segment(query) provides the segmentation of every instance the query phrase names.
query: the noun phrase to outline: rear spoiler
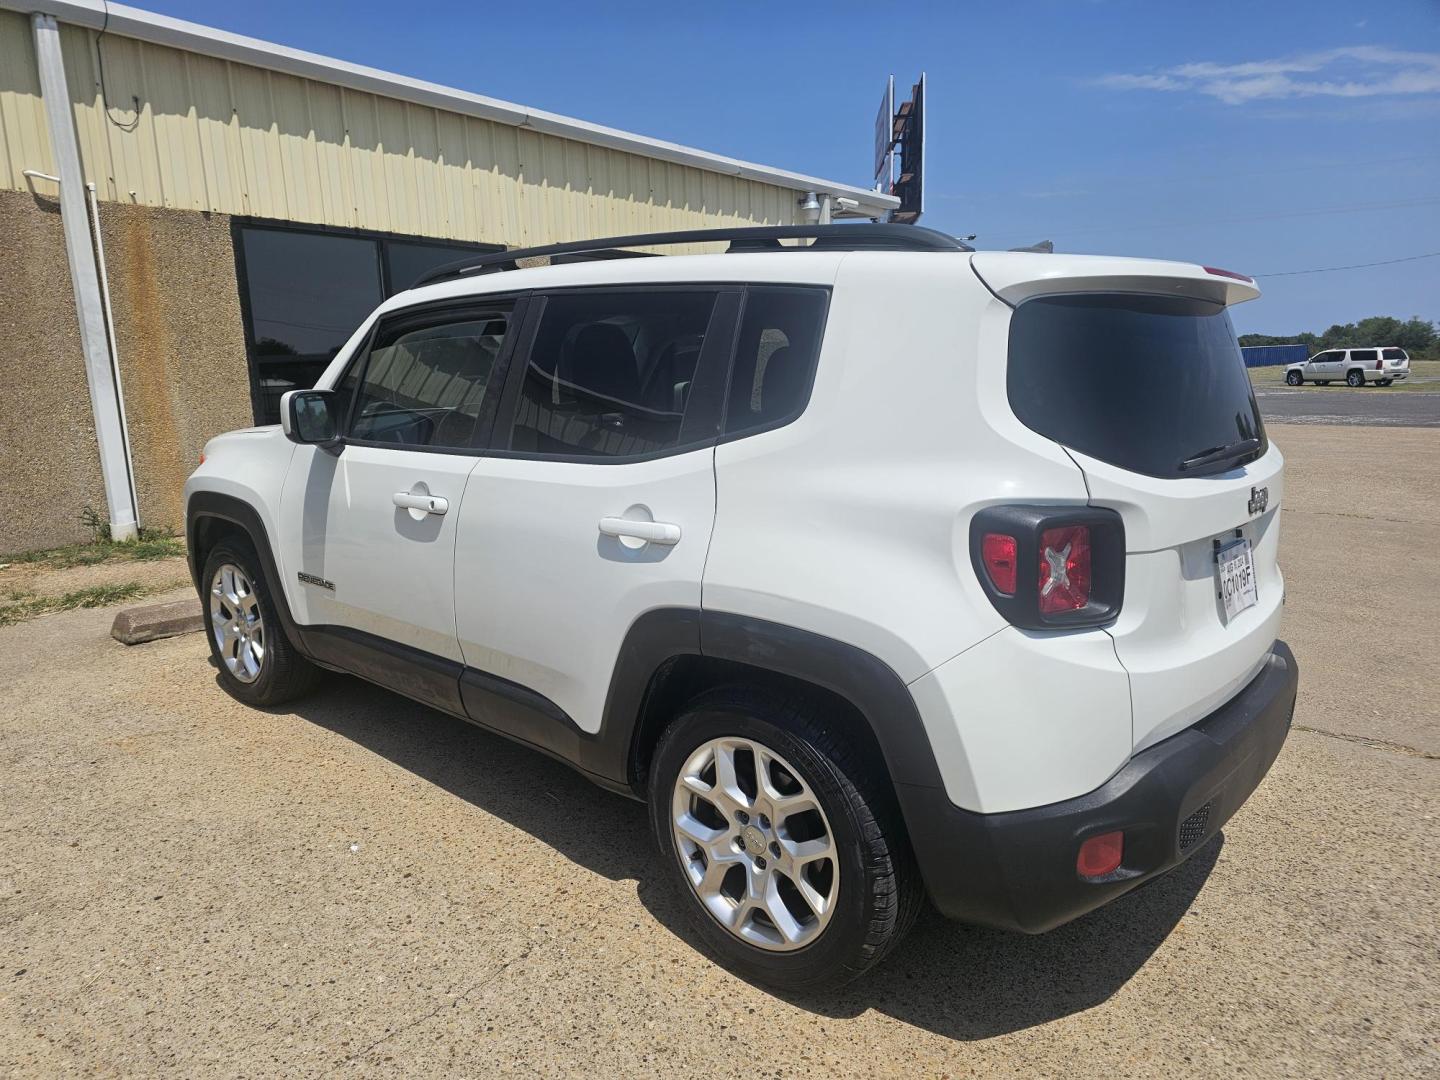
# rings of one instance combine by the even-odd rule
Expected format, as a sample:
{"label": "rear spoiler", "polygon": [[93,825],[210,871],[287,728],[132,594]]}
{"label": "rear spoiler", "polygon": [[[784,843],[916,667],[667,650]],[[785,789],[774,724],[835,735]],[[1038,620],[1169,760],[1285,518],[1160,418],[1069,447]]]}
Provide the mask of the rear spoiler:
{"label": "rear spoiler", "polygon": [[1012,307],[1034,296],[1070,292],[1126,292],[1185,296],[1228,306],[1257,298],[1261,293],[1252,278],[1186,263],[1121,257],[1015,252],[979,252],[970,256],[972,269],[992,293]]}

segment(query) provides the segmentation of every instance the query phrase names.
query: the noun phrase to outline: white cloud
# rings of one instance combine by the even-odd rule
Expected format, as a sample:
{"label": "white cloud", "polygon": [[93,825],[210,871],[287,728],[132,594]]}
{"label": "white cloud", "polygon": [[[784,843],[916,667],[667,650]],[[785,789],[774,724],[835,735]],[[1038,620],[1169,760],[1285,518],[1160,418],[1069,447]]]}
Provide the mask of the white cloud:
{"label": "white cloud", "polygon": [[1193,62],[1148,73],[1111,74],[1096,80],[1099,85],[1114,89],[1198,93],[1235,106],[1252,101],[1322,96],[1346,98],[1440,94],[1440,53],[1405,51],[1376,46],[1349,46],[1319,52],[1240,63]]}

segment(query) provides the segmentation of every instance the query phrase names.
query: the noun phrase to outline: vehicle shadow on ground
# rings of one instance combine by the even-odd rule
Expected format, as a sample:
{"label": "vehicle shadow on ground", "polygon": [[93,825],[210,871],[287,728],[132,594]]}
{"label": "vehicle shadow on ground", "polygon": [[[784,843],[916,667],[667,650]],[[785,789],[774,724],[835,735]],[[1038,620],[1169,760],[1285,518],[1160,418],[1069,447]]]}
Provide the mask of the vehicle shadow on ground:
{"label": "vehicle shadow on ground", "polygon": [[[1096,1006],[1115,994],[1145,963],[1189,909],[1217,861],[1224,838],[1218,836],[1181,867],[1143,889],[1054,932],[1034,937],[953,924],[927,908],[911,935],[881,967],[851,986],[826,994],[777,994],[793,1005],[827,1017],[848,1018],[873,1010],[956,1040],[983,1039],[1043,1024]],[[563,764],[466,723],[348,677],[331,676],[320,690],[292,707],[301,718],[340,735],[529,834],[580,866],[612,880],[635,880],[640,901],[667,930],[696,948],[688,912],[671,886],[649,834],[647,811],[642,804],[601,790]]]}

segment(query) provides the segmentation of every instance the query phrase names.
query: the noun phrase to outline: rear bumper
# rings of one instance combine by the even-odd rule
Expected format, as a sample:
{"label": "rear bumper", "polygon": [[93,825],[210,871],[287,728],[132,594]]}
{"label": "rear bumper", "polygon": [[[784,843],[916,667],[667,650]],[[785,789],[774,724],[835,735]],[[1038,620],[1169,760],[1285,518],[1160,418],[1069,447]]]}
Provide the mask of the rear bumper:
{"label": "rear bumper", "polygon": [[[1178,865],[1214,835],[1255,790],[1276,758],[1289,730],[1298,682],[1298,668],[1289,647],[1277,640],[1259,674],[1234,698],[1191,727],[1135,755],[1110,781],[1089,794],[1040,808],[984,815],[954,807],[942,789],[897,786],[913,845],[932,900],[944,915],[968,922],[1035,933],[1049,930],[1096,908]],[[1124,858],[1119,870],[1096,881],[1079,877],[1074,866],[1080,843],[1088,837],[1117,830],[1124,831]]]}

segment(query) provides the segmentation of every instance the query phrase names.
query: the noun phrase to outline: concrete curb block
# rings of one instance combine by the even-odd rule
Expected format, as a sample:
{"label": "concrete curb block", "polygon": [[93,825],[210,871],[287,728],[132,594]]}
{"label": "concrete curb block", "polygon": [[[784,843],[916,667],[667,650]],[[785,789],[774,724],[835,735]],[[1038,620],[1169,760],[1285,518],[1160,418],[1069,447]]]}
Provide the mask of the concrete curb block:
{"label": "concrete curb block", "polygon": [[204,627],[203,614],[197,599],[192,599],[128,608],[118,613],[112,626],[111,636],[127,646],[199,631]]}

